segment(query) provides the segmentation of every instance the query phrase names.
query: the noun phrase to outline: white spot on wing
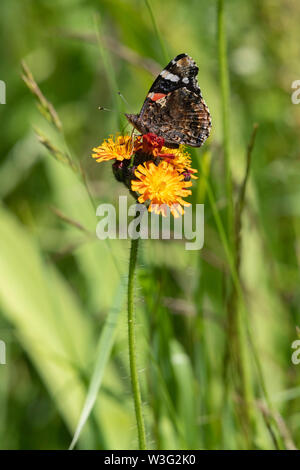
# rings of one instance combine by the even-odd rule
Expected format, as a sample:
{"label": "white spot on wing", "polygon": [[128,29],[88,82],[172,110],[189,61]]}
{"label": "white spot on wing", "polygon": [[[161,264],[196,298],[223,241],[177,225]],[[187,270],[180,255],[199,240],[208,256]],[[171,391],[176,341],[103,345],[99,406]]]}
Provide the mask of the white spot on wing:
{"label": "white spot on wing", "polygon": [[182,80],[183,83],[188,84],[189,82],[189,78],[188,77],[184,77]]}
{"label": "white spot on wing", "polygon": [[176,75],[171,73],[166,70],[163,70],[160,74],[164,79],[169,80],[173,82],[176,82],[180,80],[180,78]]}
{"label": "white spot on wing", "polygon": [[180,80],[180,79],[177,75],[170,73],[169,72],[165,78],[173,82],[176,82]]}

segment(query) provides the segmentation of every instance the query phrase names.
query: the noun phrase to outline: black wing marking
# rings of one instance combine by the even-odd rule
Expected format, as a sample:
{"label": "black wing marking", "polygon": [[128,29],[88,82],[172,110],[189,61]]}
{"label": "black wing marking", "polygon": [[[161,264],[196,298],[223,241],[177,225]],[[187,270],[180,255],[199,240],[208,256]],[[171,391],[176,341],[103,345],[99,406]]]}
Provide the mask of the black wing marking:
{"label": "black wing marking", "polygon": [[186,54],[180,54],[171,60],[158,76],[152,85],[148,93],[154,92],[157,93],[168,93],[174,91],[179,88],[185,87],[201,96],[201,92],[196,79],[199,70],[198,67],[192,58]]}

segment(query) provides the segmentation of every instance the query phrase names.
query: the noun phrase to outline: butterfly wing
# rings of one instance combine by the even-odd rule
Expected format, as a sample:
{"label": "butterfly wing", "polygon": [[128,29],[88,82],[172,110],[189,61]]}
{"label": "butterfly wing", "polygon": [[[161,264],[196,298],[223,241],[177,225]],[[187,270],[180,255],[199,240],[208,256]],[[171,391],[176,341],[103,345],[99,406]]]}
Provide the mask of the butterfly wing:
{"label": "butterfly wing", "polygon": [[149,91],[147,97],[151,93],[168,93],[184,86],[197,94],[202,95],[196,79],[199,70],[194,60],[186,54],[179,54],[166,66],[153,83]]}
{"label": "butterfly wing", "polygon": [[203,99],[193,92],[184,87],[182,87],[168,94],[154,102],[145,103],[140,118],[148,127],[149,131],[154,133],[164,138],[166,147],[183,144],[195,147],[200,147],[205,141],[209,135],[211,126],[211,118],[207,107]]}
{"label": "butterfly wing", "polygon": [[127,115],[129,121],[142,133],[152,132],[164,138],[166,147],[178,147],[179,143],[197,147],[201,146],[209,135],[211,126],[211,120],[209,111],[202,97],[201,91],[197,82],[198,67],[191,57],[186,54],[180,54],[171,61],[155,80],[149,91],[139,115]]}

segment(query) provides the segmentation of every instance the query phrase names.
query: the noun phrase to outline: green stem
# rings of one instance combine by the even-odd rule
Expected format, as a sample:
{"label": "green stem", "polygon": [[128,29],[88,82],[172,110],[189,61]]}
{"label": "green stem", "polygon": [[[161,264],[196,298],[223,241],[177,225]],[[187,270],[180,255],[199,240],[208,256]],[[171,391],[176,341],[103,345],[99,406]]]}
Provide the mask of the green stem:
{"label": "green stem", "polygon": [[150,15],[154,30],[161,48],[163,58],[166,63],[169,61],[168,54],[164,43],[161,36],[153,11],[149,0],[145,0],[146,5],[148,9]]}
{"label": "green stem", "polygon": [[218,0],[218,45],[219,67],[221,90],[222,119],[223,123],[223,140],[224,150],[225,172],[225,178],[227,198],[227,224],[229,239],[229,241],[233,247],[233,228],[234,226],[233,221],[234,215],[233,204],[232,183],[230,167],[230,139],[229,116],[229,80],[227,58],[226,47],[227,49],[226,40],[224,14],[224,0]]}
{"label": "green stem", "polygon": [[[233,284],[227,307],[228,311],[228,321],[230,326],[229,337],[229,341],[232,352],[231,354],[237,370],[237,385],[244,402],[244,406],[238,408],[242,420],[245,440],[247,446],[249,449],[251,421],[250,403],[253,398],[251,383],[250,373],[247,362],[247,358],[244,341],[245,335],[243,318],[239,301],[239,291],[236,286],[240,286],[239,279],[239,274],[236,268],[236,257],[237,247],[235,243],[234,234],[235,218],[233,201],[232,178],[230,164],[230,145],[229,88],[229,78],[227,58],[226,27],[225,23],[224,0],[218,0],[218,44],[219,66],[221,93],[221,101],[223,128],[223,138],[225,173],[225,180],[227,203],[227,232],[226,249],[230,254],[231,264],[230,268],[234,274]],[[226,231],[222,236],[226,240]]]}
{"label": "green stem", "polygon": [[138,376],[136,360],[135,324],[134,305],[134,275],[136,266],[139,238],[131,240],[131,246],[129,267],[128,288],[128,332],[129,354],[131,381],[134,400],[135,411],[138,431],[139,447],[140,450],[146,450],[146,440],[144,423],[142,411],[142,404]]}
{"label": "green stem", "polygon": [[241,307],[241,317],[246,327],[246,331],[249,342],[254,360],[257,369],[260,387],[269,411],[270,413],[270,418],[265,417],[270,427],[276,430],[280,440],[280,444],[277,443],[276,448],[284,448],[284,447],[278,426],[274,418],[274,409],[266,386],[263,372],[258,352],[254,340],[254,334],[248,320],[249,316],[244,295],[231,251],[224,227],[218,211],[216,202],[212,188],[201,163],[201,172],[206,184],[208,197],[211,207],[213,215],[220,237],[225,254],[228,263],[231,276],[234,286],[236,289]]}

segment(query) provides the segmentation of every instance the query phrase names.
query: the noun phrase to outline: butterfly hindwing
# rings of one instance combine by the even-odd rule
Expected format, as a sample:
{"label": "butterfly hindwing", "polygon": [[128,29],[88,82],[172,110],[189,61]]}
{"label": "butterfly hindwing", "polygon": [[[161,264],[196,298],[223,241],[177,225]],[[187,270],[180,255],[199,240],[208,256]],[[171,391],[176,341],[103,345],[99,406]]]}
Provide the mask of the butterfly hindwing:
{"label": "butterfly hindwing", "polygon": [[144,107],[143,111],[142,120],[147,123],[152,132],[165,138],[165,146],[172,147],[175,145],[185,144],[195,147],[201,146],[209,135],[211,125],[209,112],[202,98],[198,95],[184,87],[182,87],[168,94],[164,97]]}

